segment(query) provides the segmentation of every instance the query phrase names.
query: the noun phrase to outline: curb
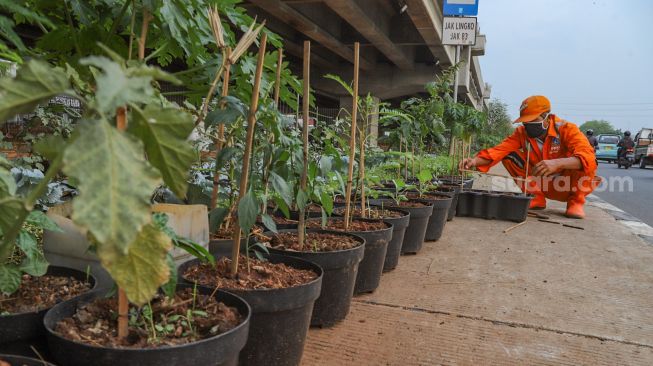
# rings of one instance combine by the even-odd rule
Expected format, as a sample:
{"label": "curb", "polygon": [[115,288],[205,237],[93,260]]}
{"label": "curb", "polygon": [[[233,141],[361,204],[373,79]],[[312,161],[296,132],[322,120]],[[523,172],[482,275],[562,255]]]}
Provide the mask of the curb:
{"label": "curb", "polygon": [[614,217],[616,221],[625,226],[635,235],[641,238],[649,244],[653,245],[653,227],[643,222],[634,216],[615,206],[605,201],[599,197],[593,194],[587,195],[587,201],[589,205],[599,208]]}

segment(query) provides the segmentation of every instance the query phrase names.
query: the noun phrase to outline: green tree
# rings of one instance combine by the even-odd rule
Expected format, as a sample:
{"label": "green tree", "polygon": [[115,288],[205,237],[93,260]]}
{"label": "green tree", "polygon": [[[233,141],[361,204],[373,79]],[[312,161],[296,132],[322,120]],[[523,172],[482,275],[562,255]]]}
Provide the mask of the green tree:
{"label": "green tree", "polygon": [[605,120],[591,120],[584,123],[579,127],[581,131],[585,132],[589,129],[593,129],[594,135],[603,134],[620,133],[620,131],[614,128],[614,126],[609,122]]}
{"label": "green tree", "polygon": [[494,99],[490,101],[487,112],[486,126],[477,133],[476,137],[477,147],[480,148],[486,148],[496,145],[513,132],[513,128],[512,121],[508,113],[507,105],[503,102],[497,99]]}

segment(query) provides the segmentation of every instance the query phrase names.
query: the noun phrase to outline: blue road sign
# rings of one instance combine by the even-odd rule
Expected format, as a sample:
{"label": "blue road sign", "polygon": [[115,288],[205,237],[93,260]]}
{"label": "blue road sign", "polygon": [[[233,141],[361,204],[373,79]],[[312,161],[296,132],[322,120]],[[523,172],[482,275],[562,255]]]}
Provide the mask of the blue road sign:
{"label": "blue road sign", "polygon": [[478,15],[478,0],[444,0],[443,9],[443,14],[446,16],[474,16]]}

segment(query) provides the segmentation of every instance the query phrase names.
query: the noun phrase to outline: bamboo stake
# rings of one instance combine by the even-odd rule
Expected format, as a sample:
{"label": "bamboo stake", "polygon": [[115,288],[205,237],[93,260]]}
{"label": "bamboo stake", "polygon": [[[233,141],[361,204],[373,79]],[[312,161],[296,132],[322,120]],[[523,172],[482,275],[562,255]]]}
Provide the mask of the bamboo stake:
{"label": "bamboo stake", "polygon": [[[263,33],[260,43],[256,70],[255,75],[254,84],[248,117],[246,144],[243,159],[238,201],[246,194],[248,182],[250,165],[250,160],[253,142],[254,133],[256,122],[256,112],[258,108],[260,86],[263,69],[264,59],[267,40],[267,34]],[[232,277],[236,275],[238,271],[239,251],[242,231],[238,224],[234,234],[232,249],[232,256],[231,271]],[[238,222],[238,217],[235,221]]]}
{"label": "bamboo stake", "polygon": [[[303,119],[302,133],[303,149],[303,164],[300,185],[300,189],[305,192],[307,187],[308,159],[308,140],[310,95],[310,41],[304,41],[303,56],[303,103],[302,107]],[[306,223],[305,222],[305,207],[299,207],[298,239],[299,245],[302,251],[303,250],[305,238]]]}
{"label": "bamboo stake", "polygon": [[[118,339],[125,339],[128,335],[128,309],[129,303],[126,294],[122,288],[118,288]],[[116,120],[116,126],[119,131],[125,131],[127,126],[127,122],[126,109],[123,107],[119,107],[117,111]]]}
{"label": "bamboo stake", "polygon": [[412,161],[411,165],[412,175],[413,177],[417,176],[415,174],[415,147],[413,143],[412,148]]}
{"label": "bamboo stake", "polygon": [[367,127],[368,125],[366,120],[363,120],[362,128],[361,128],[359,140],[360,140],[359,149],[359,179],[361,192],[360,196],[361,204],[361,211],[362,217],[366,217],[365,213],[366,207],[365,184],[364,182],[365,178],[365,141],[367,133]]}
{"label": "bamboo stake", "polygon": [[400,155],[398,160],[399,160],[397,176],[397,178],[401,177],[401,160],[402,146],[403,140],[400,136],[399,141],[399,151]]}
{"label": "bamboo stake", "polygon": [[[220,123],[218,129],[218,135],[214,141],[216,148],[216,159],[213,180],[213,187],[211,201],[211,208],[212,210],[216,208],[218,204],[219,186],[219,167],[217,163],[217,159],[224,146],[224,123]],[[221,94],[222,98],[228,96],[229,89],[230,73],[231,64],[227,63],[224,70],[223,77],[223,82]],[[231,48],[227,48],[225,53],[223,53],[223,59],[231,54]]]}
{"label": "bamboo stake", "polygon": [[503,178],[516,180],[521,181],[526,181],[526,179],[519,177],[508,176],[499,174],[492,173],[482,172],[475,170],[462,169],[461,172],[465,172],[481,174],[483,175]]}
{"label": "bamboo stake", "polygon": [[404,180],[407,181],[408,179],[408,155],[409,151],[408,146],[408,142],[406,139],[405,144],[404,163]]}
{"label": "bamboo stake", "polygon": [[144,6],[143,11],[143,21],[142,25],[140,38],[138,42],[139,50],[139,60],[143,60],[145,56],[145,48],[147,35],[148,31],[149,23],[152,18],[148,10]]}
{"label": "bamboo stake", "polygon": [[278,52],[278,57],[276,73],[276,77],[274,93],[274,102],[276,107],[278,108],[279,106],[280,84],[281,86],[281,75],[283,56],[283,49],[279,47]]}
{"label": "bamboo stake", "polygon": [[348,170],[348,176],[345,201],[346,201],[345,209],[344,224],[345,229],[349,228],[350,217],[351,213],[351,196],[353,176],[353,170],[355,154],[356,130],[356,125],[358,109],[358,90],[359,68],[359,61],[360,43],[355,41],[354,46],[354,70],[353,93],[352,97],[353,101],[351,119],[350,140],[349,149],[350,147]]}
{"label": "bamboo stake", "polygon": [[529,168],[530,156],[531,146],[530,141],[527,140],[526,145],[527,143],[527,154],[525,170],[524,189],[523,193],[526,195],[528,190],[528,180]]}

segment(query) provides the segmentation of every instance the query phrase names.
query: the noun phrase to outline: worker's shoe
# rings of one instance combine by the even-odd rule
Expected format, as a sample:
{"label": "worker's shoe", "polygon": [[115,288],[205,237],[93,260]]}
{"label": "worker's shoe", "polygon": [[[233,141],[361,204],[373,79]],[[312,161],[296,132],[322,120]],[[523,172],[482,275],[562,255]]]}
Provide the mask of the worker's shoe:
{"label": "worker's shoe", "polygon": [[584,207],[584,203],[576,202],[578,201],[568,201],[567,204],[567,209],[565,215],[566,216],[570,218],[581,219],[585,218]]}
{"label": "worker's shoe", "polygon": [[530,203],[529,209],[534,210],[541,210],[546,208],[546,198],[541,194],[535,194],[533,198]]}

